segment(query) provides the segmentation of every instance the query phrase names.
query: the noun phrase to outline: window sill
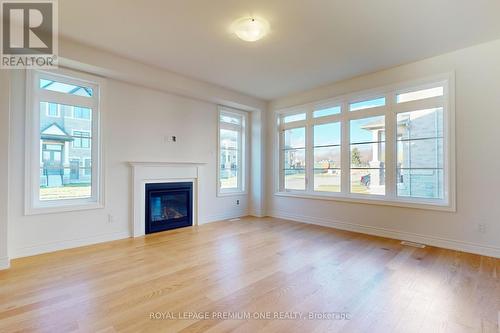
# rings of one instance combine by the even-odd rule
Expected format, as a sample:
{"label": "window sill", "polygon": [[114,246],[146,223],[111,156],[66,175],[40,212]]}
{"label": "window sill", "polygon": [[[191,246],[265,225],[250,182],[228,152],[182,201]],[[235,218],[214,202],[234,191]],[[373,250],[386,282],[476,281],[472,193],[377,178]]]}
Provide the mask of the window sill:
{"label": "window sill", "polygon": [[223,197],[240,196],[246,195],[249,193],[246,191],[235,191],[233,192],[219,192],[217,193],[217,197]]}
{"label": "window sill", "polygon": [[60,205],[47,205],[32,207],[26,207],[25,211],[25,215],[34,215],[49,214],[69,212],[88,210],[103,209],[104,205],[99,202],[93,202],[91,203],[74,204]]}
{"label": "window sill", "polygon": [[408,201],[402,200],[390,200],[383,198],[377,198],[376,196],[358,195],[352,195],[346,196],[342,194],[320,194],[302,193],[294,191],[286,192],[280,191],[282,192],[275,192],[274,195],[280,197],[287,197],[318,200],[336,201],[352,203],[356,203],[388,206],[408,208],[452,212],[456,212],[456,206],[440,202],[431,202],[423,200]]}

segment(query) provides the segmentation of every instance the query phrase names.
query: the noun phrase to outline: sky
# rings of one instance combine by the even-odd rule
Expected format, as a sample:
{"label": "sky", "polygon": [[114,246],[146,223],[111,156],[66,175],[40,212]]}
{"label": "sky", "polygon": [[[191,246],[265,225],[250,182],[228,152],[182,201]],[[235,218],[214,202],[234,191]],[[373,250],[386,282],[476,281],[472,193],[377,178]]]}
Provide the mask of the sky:
{"label": "sky", "polygon": [[[341,125],[339,121],[335,123],[329,123],[314,126],[314,146],[335,145],[341,144]],[[378,117],[373,117],[356,120],[352,120],[350,124],[350,131],[351,143],[369,142],[373,141],[372,135],[371,131],[363,128],[363,126],[376,122],[382,122],[385,116],[376,116]],[[305,129],[302,127],[288,130],[285,135],[285,146],[296,148],[300,148],[304,147],[305,137]]]}

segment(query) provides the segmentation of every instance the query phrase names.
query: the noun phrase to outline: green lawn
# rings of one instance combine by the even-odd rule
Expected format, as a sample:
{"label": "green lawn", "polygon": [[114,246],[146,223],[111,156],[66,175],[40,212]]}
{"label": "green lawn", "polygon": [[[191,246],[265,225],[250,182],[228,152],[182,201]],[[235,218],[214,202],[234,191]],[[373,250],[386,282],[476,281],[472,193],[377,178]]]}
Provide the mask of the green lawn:
{"label": "green lawn", "polygon": [[227,178],[223,178],[219,181],[221,181],[221,188],[236,188],[237,186],[237,177],[235,176]]}
{"label": "green lawn", "polygon": [[[330,184],[335,181],[340,182],[339,175],[333,175],[324,173],[326,174],[315,174],[315,190],[322,192],[340,192],[340,184]],[[288,188],[293,189],[303,189],[304,185],[304,174],[296,174],[292,175],[286,175],[286,181]],[[368,194],[370,193],[368,188],[361,184],[359,180],[353,180],[351,183],[351,192],[359,194]]]}
{"label": "green lawn", "polygon": [[56,200],[65,199],[86,198],[91,197],[91,186],[88,184],[69,184],[69,185],[58,187],[40,187],[40,200]]}

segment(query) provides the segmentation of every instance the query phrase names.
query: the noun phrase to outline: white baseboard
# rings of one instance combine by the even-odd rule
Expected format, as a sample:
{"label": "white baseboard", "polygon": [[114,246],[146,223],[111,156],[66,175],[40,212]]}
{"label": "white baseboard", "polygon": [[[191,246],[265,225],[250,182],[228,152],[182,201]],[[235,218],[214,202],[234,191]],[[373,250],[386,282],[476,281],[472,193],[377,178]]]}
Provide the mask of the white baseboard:
{"label": "white baseboard", "polygon": [[32,246],[15,249],[11,258],[19,258],[29,256],[56,251],[101,243],[115,240],[129,238],[130,236],[129,231],[122,231],[120,232],[110,233],[84,238],[67,240],[42,244],[39,244]]}
{"label": "white baseboard", "polygon": [[0,270],[8,269],[10,266],[10,261],[9,257],[1,257],[0,260]]}
{"label": "white baseboard", "polygon": [[[115,240],[128,238],[131,237],[128,231],[123,232],[109,233],[86,238],[76,239],[53,242],[15,249],[13,251],[12,259],[30,256],[40,254],[73,248],[101,243]],[[238,209],[236,210],[231,210],[218,214],[207,216],[201,218],[199,224],[203,224],[240,217],[249,215],[246,209]],[[2,268],[0,260],[0,270]]]}
{"label": "white baseboard", "polygon": [[255,217],[265,217],[265,214],[263,210],[251,210],[250,212],[249,210],[249,215]]}
{"label": "white baseboard", "polygon": [[235,210],[230,210],[217,214],[210,215],[202,217],[199,222],[199,225],[224,220],[235,218],[243,217],[248,215],[248,211],[245,209],[237,209]]}
{"label": "white baseboard", "polygon": [[271,211],[269,215],[273,217],[285,219],[339,229],[377,236],[401,240],[405,240],[443,248],[493,257],[500,258],[500,247],[488,246],[456,240],[395,230],[344,222],[333,219],[313,217],[293,214],[281,211]]}

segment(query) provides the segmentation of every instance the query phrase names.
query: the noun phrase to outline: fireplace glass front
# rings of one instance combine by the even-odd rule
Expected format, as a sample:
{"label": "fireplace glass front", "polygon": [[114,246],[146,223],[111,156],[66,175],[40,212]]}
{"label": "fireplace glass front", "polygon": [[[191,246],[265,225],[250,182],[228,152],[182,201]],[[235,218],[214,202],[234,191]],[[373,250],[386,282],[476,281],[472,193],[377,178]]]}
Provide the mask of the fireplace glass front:
{"label": "fireplace glass front", "polygon": [[186,182],[181,182],[177,183],[158,183],[146,185],[146,234],[188,226],[192,226],[192,183]]}

